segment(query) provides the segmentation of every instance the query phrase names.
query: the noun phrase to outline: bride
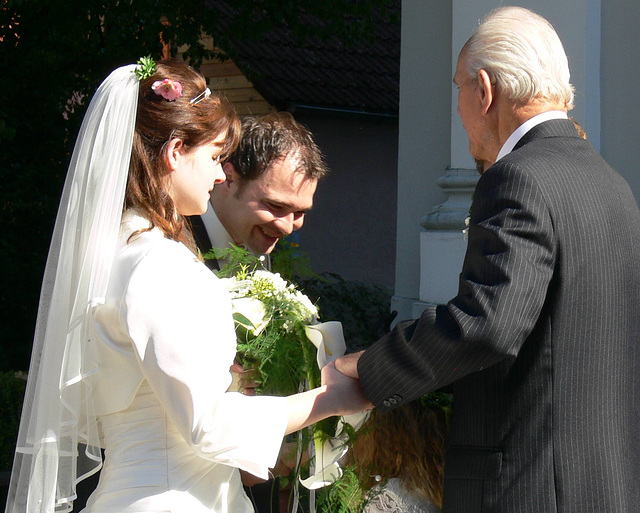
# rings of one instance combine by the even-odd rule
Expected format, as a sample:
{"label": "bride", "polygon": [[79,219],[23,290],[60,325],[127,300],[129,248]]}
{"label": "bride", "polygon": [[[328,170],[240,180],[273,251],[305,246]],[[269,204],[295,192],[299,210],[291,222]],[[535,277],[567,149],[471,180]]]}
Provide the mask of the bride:
{"label": "bride", "polygon": [[88,501],[85,512],[252,512],[252,507],[242,488],[239,468],[266,479],[269,467],[275,465],[283,436],[326,417],[353,413],[371,406],[356,381],[346,378],[330,365],[324,368],[322,387],[287,397],[246,396],[228,391],[236,345],[228,293],[197,256],[184,216],[204,213],[212,188],[225,180],[220,163],[238,143],[239,122],[229,102],[210,93],[203,77],[183,63],[142,60],[140,67],[126,66],[115,70],[98,89],[88,109],[76,145],[65,184],[44,276],[26,396],[6,509],[7,513],[71,511],[77,482],[102,469],[99,485]]}

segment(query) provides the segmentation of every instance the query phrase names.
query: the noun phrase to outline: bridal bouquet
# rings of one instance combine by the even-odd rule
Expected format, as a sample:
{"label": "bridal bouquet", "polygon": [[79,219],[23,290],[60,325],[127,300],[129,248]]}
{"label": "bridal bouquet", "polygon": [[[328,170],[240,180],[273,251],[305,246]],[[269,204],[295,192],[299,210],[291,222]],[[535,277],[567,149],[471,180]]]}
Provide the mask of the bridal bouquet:
{"label": "bridal bouquet", "polygon": [[[319,322],[318,309],[296,286],[284,279],[278,274],[262,269],[261,260],[236,246],[224,250],[214,249],[204,257],[224,258],[228,263],[217,273],[224,280],[231,295],[233,316],[235,323],[238,346],[237,361],[245,369],[257,369],[258,394],[285,396],[320,386],[320,369],[329,362],[343,355],[346,349],[341,322]],[[346,453],[351,436],[364,420],[364,415],[354,415],[346,417],[325,419],[313,426],[312,435],[315,458],[308,478],[299,480],[307,489],[314,490],[331,484],[343,474],[338,461]]]}
{"label": "bridal bouquet", "polygon": [[236,276],[225,279],[232,298],[232,305],[238,343],[238,363],[245,369],[257,368],[259,374],[258,393],[284,396],[300,391],[301,386],[313,388],[319,385],[320,371],[317,364],[316,348],[306,334],[309,327],[318,323],[318,310],[314,304],[292,284],[287,282],[278,274],[259,269],[251,271],[249,267],[243,266]]}

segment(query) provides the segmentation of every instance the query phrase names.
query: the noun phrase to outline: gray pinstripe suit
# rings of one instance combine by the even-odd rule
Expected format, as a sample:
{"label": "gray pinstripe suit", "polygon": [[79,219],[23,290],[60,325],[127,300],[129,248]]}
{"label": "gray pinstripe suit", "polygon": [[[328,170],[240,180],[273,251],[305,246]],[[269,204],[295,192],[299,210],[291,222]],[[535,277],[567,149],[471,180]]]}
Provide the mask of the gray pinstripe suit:
{"label": "gray pinstripe suit", "polygon": [[402,323],[363,354],[357,366],[364,391],[380,409],[389,409],[453,382],[454,412],[445,467],[444,513],[486,512],[593,513],[640,511],[640,211],[626,182],[577,134],[571,120],[551,120],[532,128],[509,154],[489,169],[480,179],[475,192],[468,243],[457,296],[446,305],[428,308],[417,321]]}

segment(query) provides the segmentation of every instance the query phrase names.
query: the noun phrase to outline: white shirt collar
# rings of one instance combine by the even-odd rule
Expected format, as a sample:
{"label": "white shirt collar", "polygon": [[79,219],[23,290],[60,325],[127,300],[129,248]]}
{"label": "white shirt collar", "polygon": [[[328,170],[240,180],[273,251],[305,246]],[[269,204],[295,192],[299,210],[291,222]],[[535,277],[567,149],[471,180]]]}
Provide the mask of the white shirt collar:
{"label": "white shirt collar", "polygon": [[[201,217],[203,223],[209,237],[212,247],[224,249],[229,248],[231,244],[237,245],[232,238],[219,219],[211,203],[209,202],[207,210]],[[270,255],[263,255],[263,264],[267,270],[271,270]],[[219,265],[222,266],[225,264],[225,260],[219,260]]]}
{"label": "white shirt collar", "polygon": [[567,113],[563,111],[546,111],[531,118],[518,127],[509,137],[505,142],[500,150],[496,159],[496,162],[506,155],[510,153],[523,136],[530,130],[537,125],[549,120],[556,119],[568,119]]}
{"label": "white shirt collar", "polygon": [[221,223],[211,203],[209,203],[207,210],[201,217],[203,223],[209,237],[212,247],[226,249],[224,248],[229,248],[230,243],[234,243],[233,239]]}

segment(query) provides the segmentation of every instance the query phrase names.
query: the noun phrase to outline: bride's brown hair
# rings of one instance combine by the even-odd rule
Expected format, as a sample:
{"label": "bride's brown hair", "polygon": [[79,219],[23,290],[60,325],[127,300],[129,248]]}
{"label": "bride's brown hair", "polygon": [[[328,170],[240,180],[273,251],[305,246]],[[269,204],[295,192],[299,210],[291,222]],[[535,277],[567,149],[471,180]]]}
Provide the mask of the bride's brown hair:
{"label": "bride's brown hair", "polygon": [[[203,76],[181,61],[162,61],[157,63],[156,73],[140,82],[136,124],[125,199],[125,209],[135,208],[150,221],[152,227],[157,227],[170,239],[183,242],[195,252],[195,247],[190,231],[185,228],[185,220],[176,210],[174,203],[167,191],[169,170],[165,157],[165,149],[173,138],[180,138],[188,151],[213,141],[222,133],[227,133],[221,157],[222,161],[238,146],[240,135],[240,124],[234,108],[227,99],[212,93],[208,98],[191,102],[205,91],[207,84]],[[151,88],[154,82],[167,79],[181,83],[183,96],[169,102]]]}

